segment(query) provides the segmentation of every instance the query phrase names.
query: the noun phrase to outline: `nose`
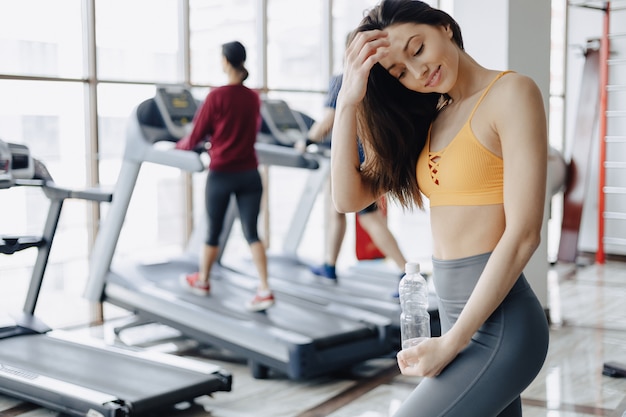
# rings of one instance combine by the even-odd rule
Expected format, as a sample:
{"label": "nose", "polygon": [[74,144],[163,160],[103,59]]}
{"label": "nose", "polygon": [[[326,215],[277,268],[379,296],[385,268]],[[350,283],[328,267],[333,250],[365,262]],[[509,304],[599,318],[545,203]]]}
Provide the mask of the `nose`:
{"label": "nose", "polygon": [[428,71],[428,69],[426,65],[415,63],[411,63],[411,64],[407,66],[407,68],[409,72],[415,80],[419,81],[427,77]]}

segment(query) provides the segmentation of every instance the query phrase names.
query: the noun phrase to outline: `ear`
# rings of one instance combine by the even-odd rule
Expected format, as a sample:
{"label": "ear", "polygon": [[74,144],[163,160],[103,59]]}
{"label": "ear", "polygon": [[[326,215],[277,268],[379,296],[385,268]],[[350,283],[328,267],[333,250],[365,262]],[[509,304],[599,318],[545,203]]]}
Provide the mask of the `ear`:
{"label": "ear", "polygon": [[445,24],[447,25],[443,25],[444,34],[445,32],[449,38],[450,39],[452,39],[454,34],[453,33],[452,29],[450,24]]}

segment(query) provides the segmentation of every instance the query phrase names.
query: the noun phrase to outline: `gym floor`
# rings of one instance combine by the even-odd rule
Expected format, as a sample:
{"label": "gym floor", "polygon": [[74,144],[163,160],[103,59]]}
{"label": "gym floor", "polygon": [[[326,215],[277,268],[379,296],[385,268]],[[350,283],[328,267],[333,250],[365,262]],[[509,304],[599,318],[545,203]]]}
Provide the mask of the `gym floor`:
{"label": "gym floor", "polygon": [[[595,416],[622,417],[626,415],[626,378],[614,378],[601,375],[604,361],[626,361],[626,264],[619,262],[608,262],[604,265],[593,265],[582,267],[556,266],[551,269],[549,276],[552,325],[549,355],[541,373],[522,395],[525,417],[580,417]],[[266,380],[253,380],[246,365],[239,359],[195,343],[178,335],[173,329],[158,325],[150,325],[126,331],[122,336],[126,342],[146,346],[151,349],[177,351],[181,354],[218,364],[233,374],[233,391],[226,393],[216,392],[213,397],[199,398],[196,403],[181,411],[164,413],[168,416],[257,417],[388,417],[420,380],[399,375],[394,358],[378,358],[357,367],[349,374],[331,375],[303,382],[293,382],[277,374]],[[43,417],[57,414],[11,398],[0,396],[0,416]],[[120,316],[102,326],[73,330],[111,340],[114,327],[127,321],[128,317]]]}
{"label": "gym floor", "polygon": [[[576,266],[572,264],[558,264],[550,268],[548,277],[550,314],[552,323],[549,354],[541,373],[522,395],[524,417],[586,417],[591,416],[626,417],[626,378],[614,378],[602,375],[603,363],[609,361],[626,362],[626,262],[610,261],[603,265]],[[400,375],[393,357],[371,360],[343,374],[329,375],[311,380],[293,382],[278,374],[262,381],[253,379],[244,361],[225,352],[202,346],[182,336],[169,327],[153,324],[122,331],[121,340],[125,343],[186,356],[220,365],[234,376],[232,392],[217,392],[211,397],[201,398],[177,411],[164,411],[163,416],[174,417],[212,416],[221,417],[390,417],[403,400],[419,382],[419,378],[411,378]],[[428,227],[427,212],[407,213],[398,208],[390,207],[388,222],[407,258],[426,263],[429,258]],[[98,337],[114,342],[113,328],[131,320],[127,312],[105,305],[105,325],[95,327],[71,326],[71,331]],[[0,396],[0,417],[48,417],[61,415],[12,398]],[[317,259],[321,258],[323,237],[321,208],[316,206],[301,250]],[[43,304],[40,310],[45,313],[48,324],[62,323],[76,311],[68,306],[74,299],[63,305],[63,298],[54,296],[54,306]],[[349,217],[348,232],[339,265],[350,266],[354,261],[354,228]],[[272,234],[272,247],[279,247],[281,230],[285,222],[275,221],[276,239]],[[278,195],[280,187],[275,187],[277,195],[271,194],[275,204],[285,208],[285,194]],[[247,253],[244,243],[233,242],[234,254]]]}

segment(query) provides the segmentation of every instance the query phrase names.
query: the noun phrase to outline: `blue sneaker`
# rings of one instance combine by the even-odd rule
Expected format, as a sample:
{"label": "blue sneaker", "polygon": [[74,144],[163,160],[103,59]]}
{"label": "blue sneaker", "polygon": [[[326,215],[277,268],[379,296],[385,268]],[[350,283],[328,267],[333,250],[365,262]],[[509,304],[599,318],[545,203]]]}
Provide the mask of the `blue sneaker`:
{"label": "blue sneaker", "polygon": [[329,264],[324,263],[323,265],[317,266],[312,266],[310,269],[312,273],[318,276],[332,280],[337,280],[337,278],[335,266],[327,265]]}

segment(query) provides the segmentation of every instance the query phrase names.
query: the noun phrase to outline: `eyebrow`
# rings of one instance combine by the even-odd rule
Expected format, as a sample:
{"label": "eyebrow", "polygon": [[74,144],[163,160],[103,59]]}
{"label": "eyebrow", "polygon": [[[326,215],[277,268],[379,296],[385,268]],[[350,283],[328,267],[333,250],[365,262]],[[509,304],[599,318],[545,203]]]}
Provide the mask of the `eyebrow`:
{"label": "eyebrow", "polygon": [[[413,39],[420,36],[420,34],[416,34],[414,35],[409,37],[403,49],[403,52],[406,52],[412,39]],[[386,68],[386,69],[388,72],[392,70],[396,65],[394,62],[390,67]]]}

